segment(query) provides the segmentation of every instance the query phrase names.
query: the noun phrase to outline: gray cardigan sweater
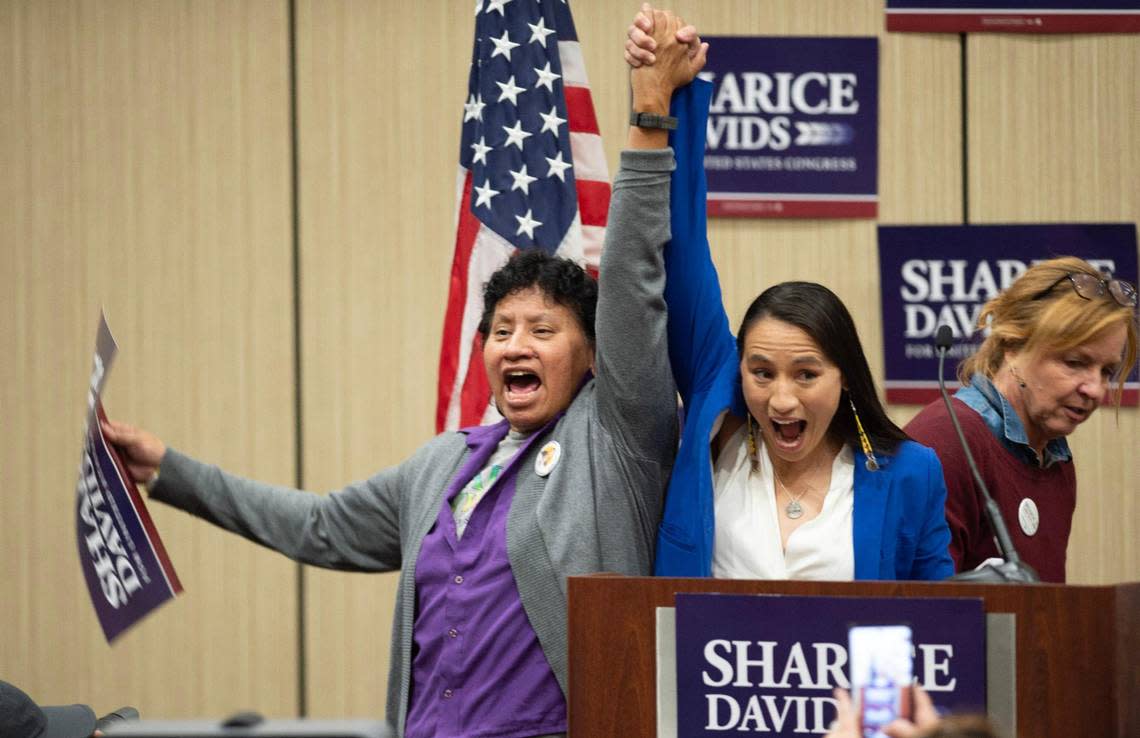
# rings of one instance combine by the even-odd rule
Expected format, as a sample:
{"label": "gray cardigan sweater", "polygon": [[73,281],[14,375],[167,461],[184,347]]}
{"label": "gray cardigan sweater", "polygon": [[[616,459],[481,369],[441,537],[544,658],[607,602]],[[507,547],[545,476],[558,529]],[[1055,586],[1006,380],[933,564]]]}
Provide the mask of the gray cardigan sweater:
{"label": "gray cardigan sweater", "polygon": [[[646,576],[652,571],[653,547],[676,443],[676,396],[667,353],[662,246],[669,238],[669,184],[673,163],[672,150],[624,151],[614,186],[601,265],[596,327],[596,378],[585,384],[543,443],[536,443],[522,461],[507,524],[507,548],[522,604],[564,694],[567,690],[567,576],[603,571]],[[415,569],[421,543],[435,521],[446,489],[468,454],[464,434],[449,432],[434,438],[403,463],[326,496],[272,486],[236,477],[170,449],[150,495],[307,564],[349,571],[401,571],[393,626],[388,694],[388,718],[402,735],[407,712],[412,659],[412,632],[416,606]],[[547,478],[535,474],[534,458],[547,439],[560,442],[563,457]]]}

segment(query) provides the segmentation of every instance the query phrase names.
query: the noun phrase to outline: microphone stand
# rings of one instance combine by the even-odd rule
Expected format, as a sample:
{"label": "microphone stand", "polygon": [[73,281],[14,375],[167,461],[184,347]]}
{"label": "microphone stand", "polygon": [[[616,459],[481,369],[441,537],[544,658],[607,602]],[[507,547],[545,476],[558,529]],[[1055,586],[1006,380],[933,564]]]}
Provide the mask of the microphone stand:
{"label": "microphone stand", "polygon": [[952,330],[946,325],[941,325],[936,334],[936,345],[939,356],[938,373],[939,389],[973,477],[984,499],[984,509],[995,535],[995,542],[1004,560],[999,564],[988,563],[974,570],[959,573],[949,578],[950,581],[974,583],[1033,583],[1041,581],[1033,568],[1021,560],[1011,539],[1002,514],[982,478],[958,420],[945,385],[944,376],[944,363],[947,352],[952,343]]}

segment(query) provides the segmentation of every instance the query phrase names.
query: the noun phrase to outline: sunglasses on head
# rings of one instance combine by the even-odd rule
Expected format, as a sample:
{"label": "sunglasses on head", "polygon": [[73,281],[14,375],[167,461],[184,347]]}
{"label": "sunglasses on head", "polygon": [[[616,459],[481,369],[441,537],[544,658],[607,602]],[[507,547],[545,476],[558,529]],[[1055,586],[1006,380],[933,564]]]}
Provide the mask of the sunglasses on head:
{"label": "sunglasses on head", "polygon": [[1063,282],[1068,280],[1077,294],[1084,299],[1090,300],[1108,295],[1117,303],[1122,306],[1135,308],[1138,303],[1137,291],[1135,286],[1123,280],[1117,279],[1105,279],[1086,273],[1078,272],[1065,274],[1045,289],[1033,297],[1034,300],[1042,298]]}

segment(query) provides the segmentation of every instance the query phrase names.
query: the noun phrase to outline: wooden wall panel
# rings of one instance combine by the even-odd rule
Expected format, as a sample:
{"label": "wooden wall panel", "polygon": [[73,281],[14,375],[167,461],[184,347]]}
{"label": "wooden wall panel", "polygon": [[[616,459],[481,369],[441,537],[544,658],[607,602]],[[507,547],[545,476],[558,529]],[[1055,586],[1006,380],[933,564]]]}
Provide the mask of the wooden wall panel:
{"label": "wooden wall panel", "polygon": [[287,20],[285,2],[109,2],[0,2],[0,298],[0,463],[5,597],[0,598],[0,673],[44,703],[87,702],[103,713],[124,704],[137,705],[145,717],[216,715],[252,706],[274,715],[296,714],[295,565],[155,502],[150,507],[187,591],[108,647],[99,629],[76,558],[74,496],[88,376],[100,304],[105,306],[122,351],[110,379],[107,407],[113,415],[151,428],[173,445],[252,476],[288,483],[293,475],[292,309]]}
{"label": "wooden wall panel", "polygon": [[[1137,222],[1140,218],[1140,141],[1137,136],[1140,105],[1140,36],[1128,35],[1030,37],[983,34],[968,38],[969,173],[971,221],[981,223],[1022,222]],[[1103,408],[1070,437],[1078,473],[1078,503],[1069,553],[1068,578],[1077,583],[1107,583],[1140,579],[1140,500],[1140,461],[1136,452],[1140,435],[1140,411],[1129,407],[1118,412]]]}
{"label": "wooden wall panel", "polygon": [[[399,461],[432,435],[438,344],[454,237],[455,185],[461,105],[465,95],[473,22],[465,4],[441,1],[410,4],[354,2],[300,2],[298,7],[303,395],[305,484],[312,489],[331,489]],[[894,221],[952,222],[961,211],[957,38],[885,36],[880,2],[835,0],[812,3],[739,1],[678,3],[677,10],[709,34],[881,35],[881,141],[880,174],[884,216]],[[814,279],[830,285],[851,304],[877,370],[881,362],[874,221],[718,221],[709,229],[734,321],[763,286],[786,278]],[[312,715],[380,715],[384,706],[389,632],[396,577],[306,572],[307,677],[309,710]],[[621,42],[637,5],[578,0],[573,9],[611,171],[626,137],[627,73],[621,57]],[[910,157],[920,153],[930,169],[918,170]]]}
{"label": "wooden wall panel", "polygon": [[[434,404],[439,343],[455,227],[455,179],[458,166],[459,131],[472,33],[470,4],[441,1],[416,3],[298,2],[298,106],[299,110],[304,481],[308,489],[332,489],[397,463],[434,434]],[[306,573],[307,696],[311,715],[383,716],[396,575],[339,574],[308,569]]]}

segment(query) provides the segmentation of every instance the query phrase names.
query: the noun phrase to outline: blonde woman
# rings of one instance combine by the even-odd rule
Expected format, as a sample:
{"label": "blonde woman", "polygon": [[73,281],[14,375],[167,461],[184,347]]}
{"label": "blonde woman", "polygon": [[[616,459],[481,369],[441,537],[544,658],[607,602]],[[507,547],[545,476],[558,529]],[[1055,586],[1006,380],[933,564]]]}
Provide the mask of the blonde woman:
{"label": "blonde woman", "polygon": [[[985,305],[979,317],[979,329],[988,326],[991,331],[976,354],[961,363],[958,371],[963,387],[955,395],[956,412],[985,481],[1009,524],[1011,537],[1022,559],[1036,569],[1043,582],[1064,582],[1067,544],[1075,505],[1076,485],[1072,455],[1065,439],[1106,400],[1118,404],[1123,382],[1137,358],[1136,288],[1127,282],[1106,278],[1090,264],[1073,256],[1043,261],[1031,267],[1006,290]],[[998,554],[980,496],[953,431],[944,403],[939,401],[926,407],[905,428],[910,437],[935,449],[942,462],[948,490],[946,513],[952,536],[951,551],[958,571],[967,570]]]}

